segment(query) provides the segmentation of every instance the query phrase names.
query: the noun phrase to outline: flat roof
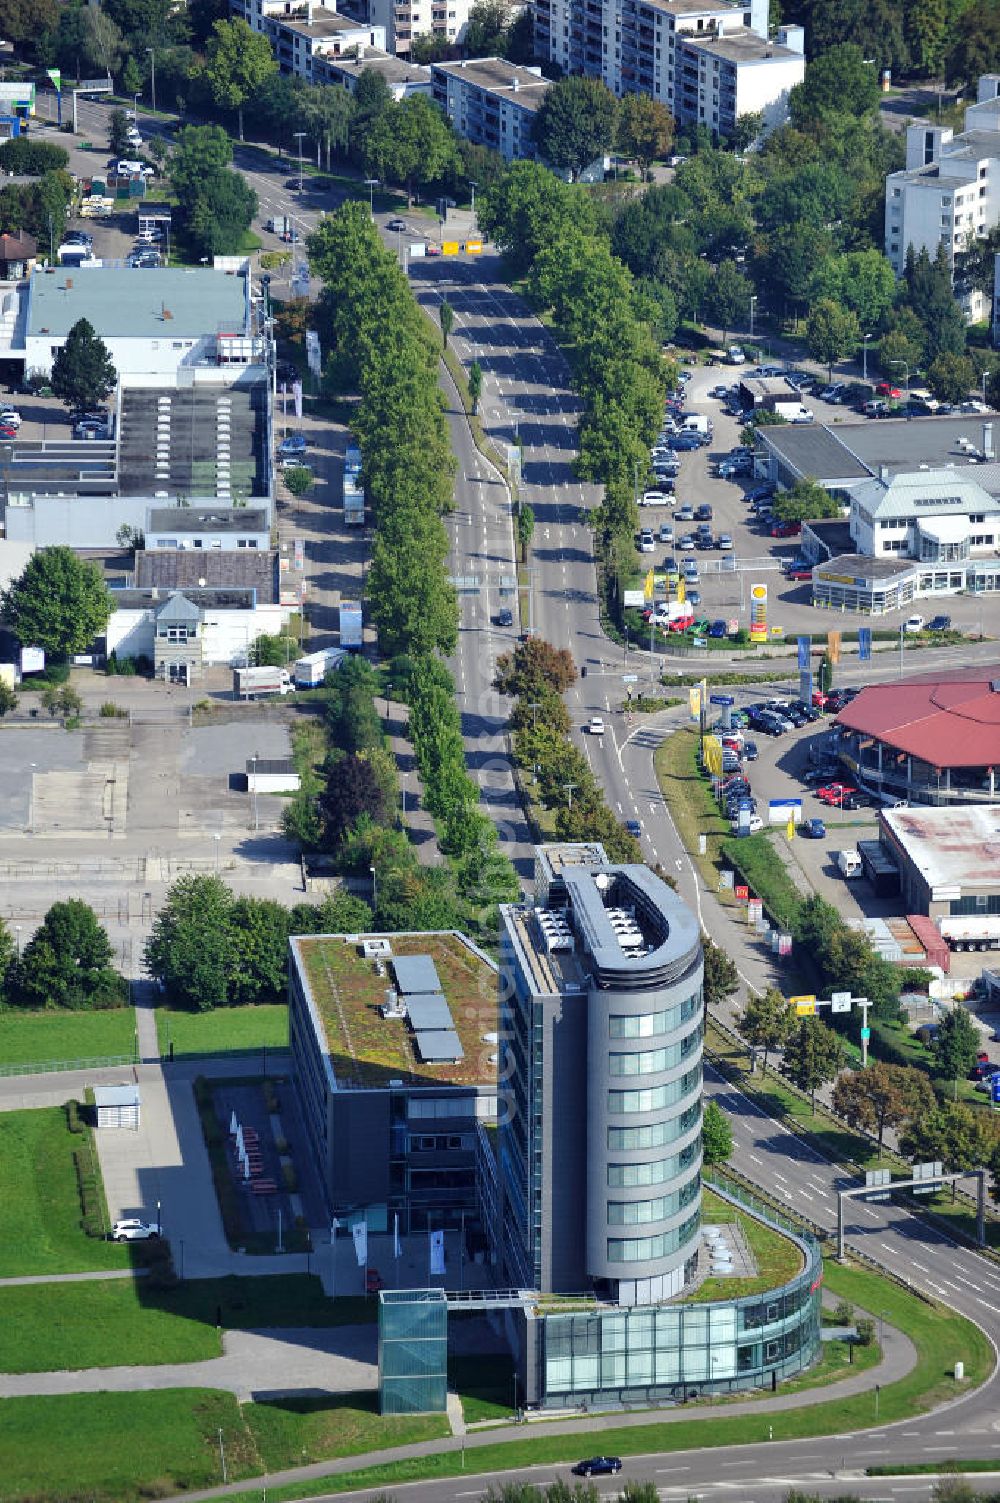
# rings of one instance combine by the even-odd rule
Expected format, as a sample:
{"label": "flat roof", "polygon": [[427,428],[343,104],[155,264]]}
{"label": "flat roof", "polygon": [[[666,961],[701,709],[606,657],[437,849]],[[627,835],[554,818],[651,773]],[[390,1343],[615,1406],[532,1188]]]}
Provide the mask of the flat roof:
{"label": "flat roof", "polygon": [[388,83],[412,83],[430,85],[432,72],[428,66],[414,63],[365,46],[361,58],[345,56],[325,56],[318,60],[321,65],[331,71],[357,78],[367,67],[376,72]]}
{"label": "flat roof", "polygon": [[95,266],[33,271],[29,288],[28,337],[65,337],[79,319],[86,318],[100,337],[195,338],[234,328],[243,332],[247,317],[246,278],[240,274],[219,272],[211,268],[122,268]]}
{"label": "flat roof", "polygon": [[371,959],[361,954],[361,936],[299,936],[291,940],[323,1028],[333,1073],[343,1088],[385,1087],[394,1078],[408,1085],[495,1086],[497,1064],[483,1035],[497,1028],[497,971],[491,961],[456,932],[433,932],[371,936],[388,940],[394,957],[426,955],[433,961],[462,1052],[461,1059],[427,1060],[417,1052],[415,1031],[405,1018],[384,1018],[381,1014],[391,982],[391,963],[380,976]]}
{"label": "flat roof", "polygon": [[1000,885],[1000,804],[976,804],[942,807],[910,807],[880,811],[880,817],[898,845],[931,888]]}
{"label": "flat roof", "polygon": [[738,28],[721,34],[709,35],[698,33],[684,36],[684,43],[712,55],[717,55],[735,62],[750,62],[783,58],[787,60],[799,59],[805,67],[804,54],[760,36],[748,28]]}
{"label": "flat roof", "polygon": [[174,531],[179,533],[214,532],[260,532],[268,530],[267,513],[263,508],[213,508],[155,507],[150,510],[148,532]]}
{"label": "flat roof", "polygon": [[308,37],[320,38],[337,35],[352,31],[371,31],[368,27],[361,23],[339,14],[324,9],[318,12],[314,10],[312,20],[272,13],[266,15],[265,21]]}
{"label": "flat roof", "polygon": [[[842,424],[776,425],[759,430],[758,439],[795,473],[812,477],[822,482],[859,480],[878,475],[881,466],[894,473],[950,469],[961,471],[974,467],[970,477],[995,494],[996,465],[977,461],[976,454],[984,453],[984,428],[991,428],[994,457],[1000,444],[1000,414],[925,416],[909,419],[861,420]],[[972,453],[958,444],[960,439],[972,446]]]}
{"label": "flat roof", "polygon": [[953,670],[945,680],[933,674],[908,678],[895,683],[867,686],[836,718],[837,725],[872,737],[935,767],[1000,767],[1000,664],[990,666]]}
{"label": "flat roof", "polygon": [[846,552],[814,566],[813,578],[825,578],[836,582],[843,576],[850,576],[853,582],[862,583],[888,580],[915,570],[916,560],[886,556],[875,557]]}
{"label": "flat roof", "polygon": [[97,1108],[125,1107],[136,1106],[140,1105],[140,1088],[135,1084],[124,1084],[113,1086],[100,1086],[94,1087],[94,1103]]}
{"label": "flat roof", "polygon": [[[250,588],[204,588],[187,586],[182,592],[185,599],[200,609],[251,610],[255,604],[254,591]],[[150,587],[119,587],[110,582],[109,587],[118,610],[152,610],[168,601],[175,592],[169,589]]]}
{"label": "flat roof", "polygon": [[851,535],[849,522],[841,518],[824,518],[820,519],[809,519],[803,525],[803,529],[808,529],[829,551],[830,557],[837,555],[847,555],[852,552],[853,542]]}
{"label": "flat roof", "polygon": [[156,549],[136,551],[135,585],[139,588],[157,587],[162,591],[182,591],[187,595],[192,587],[253,590],[258,604],[274,604],[279,600],[277,554],[270,550],[193,550]]}
{"label": "flat roof", "polygon": [[483,58],[466,62],[458,61],[432,65],[432,70],[463,81],[494,95],[508,97],[526,109],[537,110],[551,82],[531,68],[513,64],[499,58]]}
{"label": "flat roof", "polygon": [[398,989],[404,994],[419,994],[440,995],[441,985],[432,957],[426,953],[408,956],[399,956],[393,959],[392,967]]}

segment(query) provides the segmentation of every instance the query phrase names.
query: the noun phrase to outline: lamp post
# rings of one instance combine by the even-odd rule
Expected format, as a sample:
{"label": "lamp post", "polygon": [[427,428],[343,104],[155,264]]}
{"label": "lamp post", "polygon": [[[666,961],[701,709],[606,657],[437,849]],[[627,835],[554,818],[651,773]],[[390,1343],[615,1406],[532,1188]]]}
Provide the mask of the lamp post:
{"label": "lamp post", "polygon": [[910,379],[909,376],[909,366],[907,361],[902,359],[895,359],[888,362],[890,364],[902,365],[904,369],[904,377],[906,389],[907,403],[909,400]]}
{"label": "lamp post", "polygon": [[151,61],[151,107],[154,114],[156,113],[155,74],[155,49],[148,46],[145,50],[150,57]]}
{"label": "lamp post", "polygon": [[754,321],[755,307],[757,300],[757,295],[751,295],[749,300],[750,304],[750,323],[749,330],[750,340],[752,341],[754,337]]}
{"label": "lamp post", "polygon": [[364,179],[364,185],[369,188],[370,198],[370,212],[373,218],[373,195],[374,187],[378,184],[379,180],[374,178]]}
{"label": "lamp post", "polygon": [[137,124],[138,116],[138,103],[139,93],[135,93],[133,97],[133,119],[135,124]]}
{"label": "lamp post", "polygon": [[215,867],[216,875],[218,875],[220,862],[220,851],[221,833],[216,832],[213,836],[215,844]]}
{"label": "lamp post", "polygon": [[377,911],[377,880],[376,867],[373,865],[369,868],[372,879],[372,887],[373,911]]}
{"label": "lamp post", "polygon": [[17,956],[19,960],[21,956],[21,925],[17,924],[15,927],[16,940]]}
{"label": "lamp post", "polygon": [[471,180],[470,180],[469,185],[471,192],[471,207],[470,211],[472,216],[475,217],[475,195],[478,184]]}
{"label": "lamp post", "polygon": [[303,165],[302,142],[307,132],[303,131],[297,131],[293,133],[298,143],[298,193],[301,195],[303,187]]}
{"label": "lamp post", "polygon": [[867,384],[867,348],[869,343],[873,336],[870,334],[863,335],[863,381]]}
{"label": "lamp post", "polygon": [[981,376],[982,395],[983,405],[985,406],[989,406],[986,393],[989,371],[984,371]]}

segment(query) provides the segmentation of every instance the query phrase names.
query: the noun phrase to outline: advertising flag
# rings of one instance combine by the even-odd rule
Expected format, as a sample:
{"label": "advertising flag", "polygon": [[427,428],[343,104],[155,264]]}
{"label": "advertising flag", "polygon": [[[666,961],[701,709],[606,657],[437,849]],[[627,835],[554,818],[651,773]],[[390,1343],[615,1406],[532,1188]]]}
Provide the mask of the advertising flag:
{"label": "advertising flag", "polygon": [[61,92],[61,70],[53,68],[47,70],[47,75],[51,81],[54,89],[58,92]]}
{"label": "advertising flag", "polygon": [[696,721],[700,720],[701,702],[701,693],[700,686],[695,685],[689,688],[689,704],[690,716],[692,720]]}
{"label": "advertising flag", "polygon": [[401,1252],[399,1229],[399,1217],[398,1212],[394,1214],[394,1257],[398,1260],[400,1256]]}
{"label": "advertising flag", "polygon": [[431,1275],[443,1275],[445,1271],[445,1261],[444,1234],[443,1230],[434,1230],[429,1233],[429,1241],[430,1271]]}
{"label": "advertising flag", "polygon": [[871,629],[866,627],[860,627],[858,633],[858,653],[860,661],[868,661],[871,657],[871,650],[872,638]]}
{"label": "advertising flag", "polygon": [[676,598],[679,603],[683,603],[686,599],[686,590],[684,580],[679,580],[676,589]]}
{"label": "advertising flag", "polygon": [[810,663],[810,655],[811,641],[809,636],[805,635],[800,635],[797,640],[798,648],[798,667],[800,671],[808,670]]}
{"label": "advertising flag", "polygon": [[643,591],[645,600],[648,601],[652,600],[654,592],[654,570],[650,568],[645,578]]}
{"label": "advertising flag", "polygon": [[830,661],[833,665],[837,665],[840,661],[841,639],[841,635],[840,631],[829,630],[827,634],[827,650]]}
{"label": "advertising flag", "polygon": [[352,1228],[355,1251],[358,1266],[363,1267],[367,1265],[368,1252],[367,1225],[366,1219],[355,1223]]}

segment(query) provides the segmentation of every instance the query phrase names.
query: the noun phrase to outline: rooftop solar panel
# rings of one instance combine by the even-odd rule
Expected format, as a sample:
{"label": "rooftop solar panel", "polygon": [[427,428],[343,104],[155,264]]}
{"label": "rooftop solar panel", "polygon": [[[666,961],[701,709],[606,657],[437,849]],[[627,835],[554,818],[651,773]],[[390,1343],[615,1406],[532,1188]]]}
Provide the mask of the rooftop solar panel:
{"label": "rooftop solar panel", "polygon": [[441,994],[411,993],[406,996],[407,1011],[411,1025],[417,1031],[451,1030],[455,1025],[445,997]]}
{"label": "rooftop solar panel", "polygon": [[393,966],[399,991],[406,994],[413,993],[442,993],[442,987],[432,958],[428,955],[395,956]]}
{"label": "rooftop solar panel", "polygon": [[464,1052],[456,1032],[452,1029],[444,1030],[418,1031],[415,1036],[416,1048],[421,1060],[426,1063],[435,1063],[454,1062],[462,1059]]}

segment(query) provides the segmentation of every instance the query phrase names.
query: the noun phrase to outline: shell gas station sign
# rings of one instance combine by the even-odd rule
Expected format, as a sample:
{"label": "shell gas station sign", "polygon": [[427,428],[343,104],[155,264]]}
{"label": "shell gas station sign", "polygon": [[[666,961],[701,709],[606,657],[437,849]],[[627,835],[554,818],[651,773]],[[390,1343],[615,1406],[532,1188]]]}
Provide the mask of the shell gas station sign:
{"label": "shell gas station sign", "polygon": [[767,584],[756,584],[751,586],[750,593],[750,637],[752,642],[766,642],[768,638],[767,617]]}

